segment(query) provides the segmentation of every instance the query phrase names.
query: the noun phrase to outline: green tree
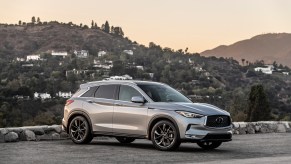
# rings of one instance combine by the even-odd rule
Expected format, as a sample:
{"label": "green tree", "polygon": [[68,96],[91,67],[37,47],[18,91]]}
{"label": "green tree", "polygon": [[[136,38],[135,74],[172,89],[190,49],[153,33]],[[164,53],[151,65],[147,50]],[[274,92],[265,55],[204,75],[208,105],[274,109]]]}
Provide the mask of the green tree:
{"label": "green tree", "polygon": [[31,20],[32,23],[35,24],[36,20],[34,16],[33,16]]}
{"label": "green tree", "polygon": [[22,25],[22,21],[20,20],[19,19],[18,25]]}
{"label": "green tree", "polygon": [[249,122],[256,121],[265,121],[270,119],[271,117],[270,112],[270,108],[268,100],[266,94],[262,85],[255,85],[253,86],[252,86],[250,94],[249,93],[248,104],[247,121],[251,121]]}
{"label": "green tree", "polygon": [[245,59],[241,59],[243,65],[243,67],[245,63]]}
{"label": "green tree", "polygon": [[91,24],[91,28],[94,28],[94,21],[92,19]]}
{"label": "green tree", "polygon": [[41,23],[40,18],[38,16],[37,21],[38,24]]}
{"label": "green tree", "polygon": [[106,21],[104,27],[104,31],[107,33],[111,32],[110,31],[110,27],[108,21]]}

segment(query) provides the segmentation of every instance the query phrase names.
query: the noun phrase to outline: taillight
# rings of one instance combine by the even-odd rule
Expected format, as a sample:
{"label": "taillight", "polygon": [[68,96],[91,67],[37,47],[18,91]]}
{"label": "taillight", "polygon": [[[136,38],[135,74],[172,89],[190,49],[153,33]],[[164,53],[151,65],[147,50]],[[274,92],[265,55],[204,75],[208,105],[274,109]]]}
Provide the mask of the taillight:
{"label": "taillight", "polygon": [[65,106],[67,106],[73,103],[75,101],[73,100],[67,100]]}

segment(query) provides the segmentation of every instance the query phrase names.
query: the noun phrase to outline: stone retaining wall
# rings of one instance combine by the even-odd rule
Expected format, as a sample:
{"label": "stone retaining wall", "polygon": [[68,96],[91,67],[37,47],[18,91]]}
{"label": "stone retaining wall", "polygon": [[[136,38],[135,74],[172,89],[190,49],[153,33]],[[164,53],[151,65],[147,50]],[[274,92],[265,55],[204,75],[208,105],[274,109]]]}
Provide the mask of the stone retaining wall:
{"label": "stone retaining wall", "polygon": [[55,140],[68,139],[68,134],[67,136],[66,132],[62,131],[61,125],[54,125],[50,126],[44,125],[42,126],[29,126],[25,127],[5,128],[0,128],[0,142],[8,142],[27,141],[31,141],[50,140]]}
{"label": "stone retaining wall", "polygon": [[291,122],[285,121],[262,121],[258,122],[233,122],[233,133],[236,134],[247,134],[264,133],[282,133],[291,132]]}
{"label": "stone retaining wall", "polygon": [[[52,140],[58,140],[67,139],[69,138],[66,132],[62,131],[61,125],[54,125],[50,126],[45,125],[41,126],[29,126],[25,127],[5,128],[0,128],[0,143],[3,142],[7,142],[28,141]],[[282,122],[268,121],[264,121],[260,122],[233,122],[233,133],[236,134],[244,134],[267,133],[284,133],[288,132],[291,133],[291,122],[285,122],[287,121]]]}

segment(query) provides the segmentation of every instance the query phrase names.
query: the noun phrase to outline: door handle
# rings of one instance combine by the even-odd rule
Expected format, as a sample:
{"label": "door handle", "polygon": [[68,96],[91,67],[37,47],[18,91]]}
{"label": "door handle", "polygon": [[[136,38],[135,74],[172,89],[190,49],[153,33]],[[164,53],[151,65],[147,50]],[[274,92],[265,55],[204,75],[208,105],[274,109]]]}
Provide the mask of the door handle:
{"label": "door handle", "polygon": [[88,103],[95,103],[91,100],[87,100]]}

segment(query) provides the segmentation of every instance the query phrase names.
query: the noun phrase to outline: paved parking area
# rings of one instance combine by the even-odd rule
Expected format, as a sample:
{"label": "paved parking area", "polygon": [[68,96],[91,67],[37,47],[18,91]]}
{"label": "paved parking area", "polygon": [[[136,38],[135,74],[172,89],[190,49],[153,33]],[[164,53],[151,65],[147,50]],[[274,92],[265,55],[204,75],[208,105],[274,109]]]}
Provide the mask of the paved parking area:
{"label": "paved parking area", "polygon": [[273,133],[271,134],[237,135],[233,136],[233,141],[224,144],[216,150],[206,151],[199,148],[196,144],[190,143],[183,143],[177,151],[171,152],[165,152],[154,149],[151,142],[146,140],[137,140],[131,144],[125,145],[118,143],[115,139],[103,140],[94,139],[89,145],[76,145],[69,140],[53,141],[26,142],[8,143],[0,143],[0,163],[13,163],[17,164],[22,163],[103,163],[192,163],[196,162],[211,163],[280,163],[291,163],[291,133]]}

